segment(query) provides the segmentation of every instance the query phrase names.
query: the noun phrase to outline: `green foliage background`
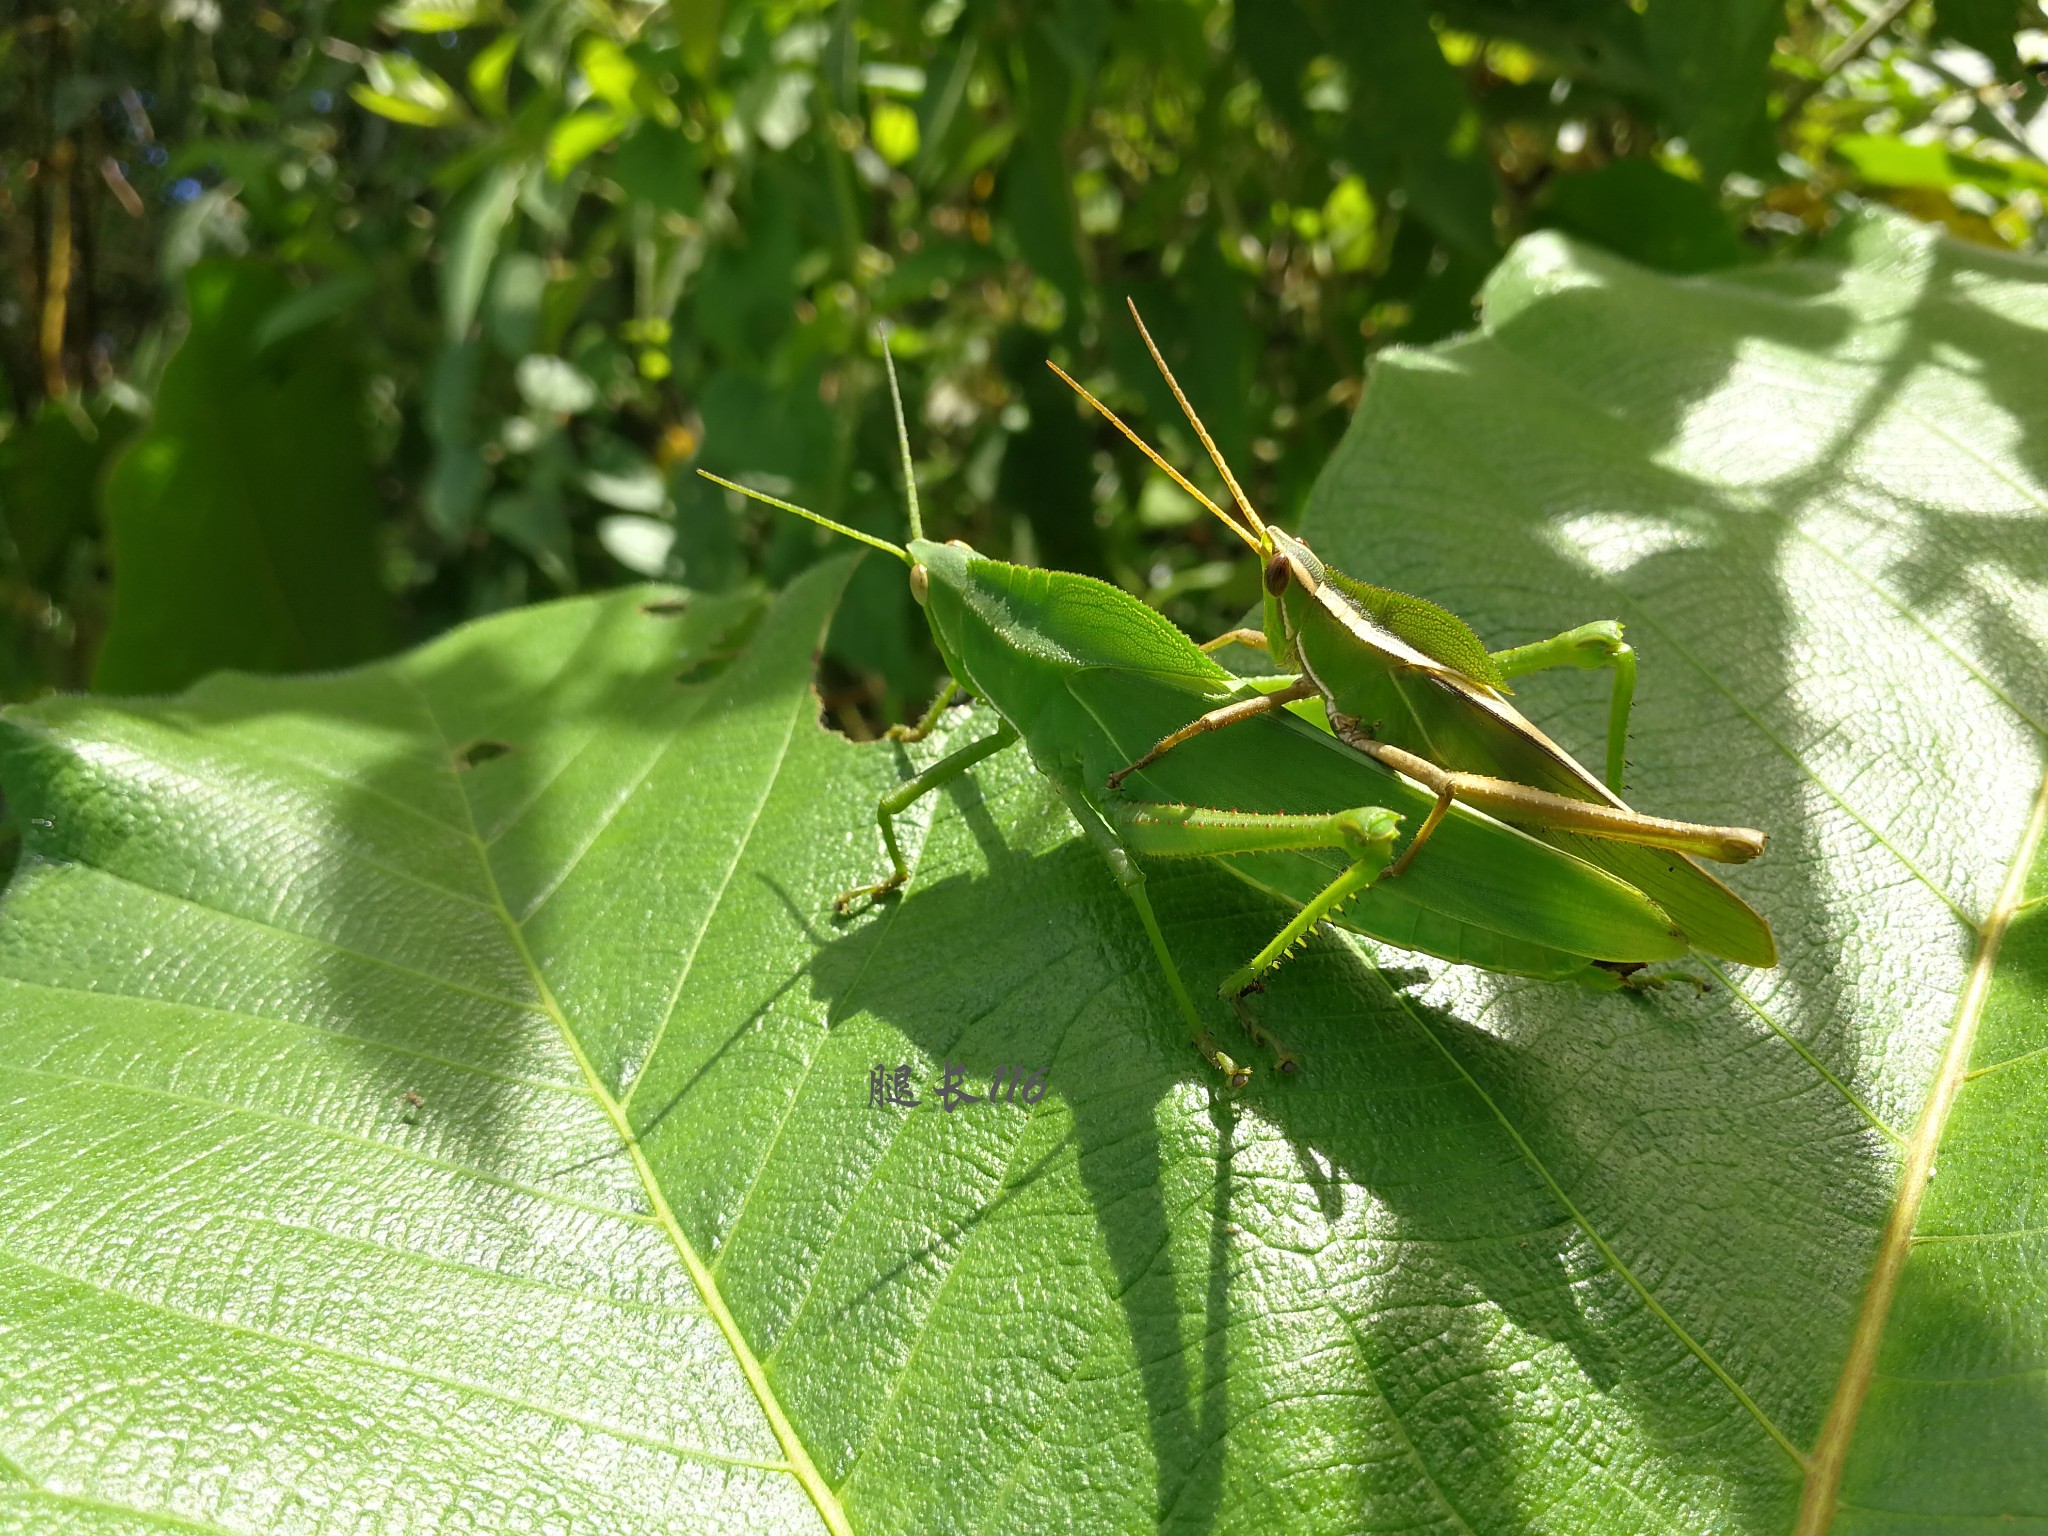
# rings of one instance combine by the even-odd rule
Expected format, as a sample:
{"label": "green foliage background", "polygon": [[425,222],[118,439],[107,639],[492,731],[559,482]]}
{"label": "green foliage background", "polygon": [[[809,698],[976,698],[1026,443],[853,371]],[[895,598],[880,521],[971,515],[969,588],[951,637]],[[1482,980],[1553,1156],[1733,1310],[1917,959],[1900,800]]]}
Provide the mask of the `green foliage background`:
{"label": "green foliage background", "polygon": [[[892,530],[900,520],[872,326],[889,321],[915,403],[917,468],[938,527],[992,552],[1105,575],[1201,630],[1246,607],[1250,578],[1184,499],[1075,406],[1040,364],[1053,355],[1188,461],[1193,447],[1120,309],[1138,299],[1253,495],[1290,517],[1345,426],[1375,351],[1469,328],[1475,291],[1516,235],[1550,225],[1673,272],[1732,267],[1802,250],[1860,200],[1888,200],[1980,243],[2031,251],[2041,240],[2043,16],[2031,0],[1876,3],[1449,0],[1292,0],[1240,12],[1208,0],[874,0],[864,5],[445,0],[225,5],[216,0],[28,1],[0,23],[1,612],[9,633],[0,692],[176,686],[222,664],[271,669],[355,660],[519,602],[657,575],[709,592],[779,584],[821,552],[810,532],[730,505],[687,471],[743,475],[837,515]],[[902,595],[864,573],[835,627],[832,705],[856,733],[915,708],[935,667]],[[233,314],[233,354],[203,340],[211,305]],[[107,466],[147,420],[129,465]]]}

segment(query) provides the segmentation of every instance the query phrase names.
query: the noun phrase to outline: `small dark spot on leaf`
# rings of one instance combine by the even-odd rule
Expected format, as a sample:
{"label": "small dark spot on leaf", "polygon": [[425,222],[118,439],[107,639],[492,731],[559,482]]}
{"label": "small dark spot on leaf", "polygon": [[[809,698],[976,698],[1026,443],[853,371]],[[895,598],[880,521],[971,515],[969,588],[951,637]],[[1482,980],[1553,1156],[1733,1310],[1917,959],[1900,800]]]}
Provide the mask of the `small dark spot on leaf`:
{"label": "small dark spot on leaf", "polygon": [[644,614],[656,617],[669,617],[678,616],[688,611],[688,599],[679,597],[652,601],[641,605],[640,611]]}
{"label": "small dark spot on leaf", "polygon": [[513,748],[505,742],[493,740],[480,740],[469,743],[454,753],[457,770],[466,771],[511,752]]}

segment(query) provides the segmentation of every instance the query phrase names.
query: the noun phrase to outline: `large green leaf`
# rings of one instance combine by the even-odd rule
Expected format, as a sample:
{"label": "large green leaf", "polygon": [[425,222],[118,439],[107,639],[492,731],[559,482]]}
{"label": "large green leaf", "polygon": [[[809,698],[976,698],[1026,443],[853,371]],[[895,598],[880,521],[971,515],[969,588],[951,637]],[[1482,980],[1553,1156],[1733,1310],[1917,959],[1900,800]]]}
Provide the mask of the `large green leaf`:
{"label": "large green leaf", "polygon": [[[1309,1067],[1225,1102],[1182,1039],[1137,924],[1042,782],[1011,753],[989,760],[916,823],[909,895],[874,917],[834,922],[831,894],[877,869],[874,795],[990,721],[967,711],[926,746],[854,745],[819,729],[807,678],[846,567],[816,567],[776,602],[622,593],[503,615],[393,662],[310,681],[220,676],[168,702],[53,701],[14,713],[0,774],[25,831],[25,860],[0,910],[0,1228],[0,1522],[20,1530],[672,1530],[1788,1531],[1915,1530],[2048,1520],[2037,1171],[2047,1040],[2038,833],[2048,392],[2032,359],[2048,310],[2041,270],[1876,224],[1835,261],[1702,281],[1659,278],[1539,236],[1494,283],[1483,336],[1385,360],[1317,498],[1310,535],[1360,576],[1447,599],[1499,645],[1598,615],[1626,620],[1644,658],[1632,794],[1655,811],[1765,825],[1773,850],[1734,878],[1775,922],[1785,964],[1690,992],[1621,997],[1507,981],[1327,938],[1281,973],[1261,1004]],[[1276,912],[1222,872],[1158,870],[1152,892],[1194,984],[1208,987],[1275,927]],[[1598,678],[1528,678],[1518,701],[1574,744],[1598,731]],[[1001,1066],[1048,1071],[1040,1103],[937,1106],[945,1062],[980,1093]],[[919,1108],[870,1107],[876,1066],[910,1066]]]}

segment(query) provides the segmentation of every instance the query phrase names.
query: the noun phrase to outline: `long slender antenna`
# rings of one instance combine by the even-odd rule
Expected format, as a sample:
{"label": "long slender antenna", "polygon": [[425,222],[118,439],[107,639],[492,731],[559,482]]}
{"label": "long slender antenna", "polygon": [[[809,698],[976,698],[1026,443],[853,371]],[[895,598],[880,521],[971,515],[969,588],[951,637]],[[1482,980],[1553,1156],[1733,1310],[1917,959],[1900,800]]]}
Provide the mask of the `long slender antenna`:
{"label": "long slender antenna", "polygon": [[923,540],[920,508],[902,399],[885,328],[878,323],[876,330],[883,354],[899,441],[899,448],[911,535],[914,540]]}
{"label": "long slender antenna", "polygon": [[1250,503],[1217,446],[1181,388],[1146,328],[1133,300],[1127,299],[1127,304],[1147,348],[1230,491],[1235,502],[1249,523],[1263,535],[1266,525]]}
{"label": "long slender antenna", "polygon": [[702,469],[697,469],[700,476],[731,491],[794,514],[837,533],[889,553],[907,565],[913,564],[905,549],[873,535],[838,522],[790,502],[724,478]]}
{"label": "long slender antenna", "polygon": [[1262,545],[1246,529],[1149,445],[1113,412],[1049,358],[1047,366],[1118,429],[1144,454],[1186,492],[1209,510],[1254,551],[1262,551]]}

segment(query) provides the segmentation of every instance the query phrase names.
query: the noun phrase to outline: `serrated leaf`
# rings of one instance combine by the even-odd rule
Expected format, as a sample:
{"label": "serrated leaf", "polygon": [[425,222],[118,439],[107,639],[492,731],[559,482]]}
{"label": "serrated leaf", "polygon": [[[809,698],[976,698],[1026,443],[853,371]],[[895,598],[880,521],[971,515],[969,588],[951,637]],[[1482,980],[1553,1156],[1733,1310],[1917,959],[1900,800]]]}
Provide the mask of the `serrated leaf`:
{"label": "serrated leaf", "polygon": [[[979,706],[912,749],[827,735],[808,681],[845,566],[815,567],[774,605],[635,590],[505,614],[378,667],[305,680],[220,677],[170,701],[53,700],[10,716],[0,778],[24,834],[23,867],[0,907],[0,1195],[8,1285],[0,1294],[0,1521],[37,1529],[86,1518],[259,1533],[289,1528],[517,1529],[539,1511],[572,1530],[1753,1532],[1978,1529],[2045,1508],[2038,1239],[2048,1022],[2040,941],[2048,401],[2033,340],[2048,323],[2042,267],[1882,224],[1858,226],[1837,260],[1675,281],[1539,236],[1510,255],[1472,339],[1384,357],[1305,530],[1353,574],[1443,600],[1496,645],[1619,616],[1643,658],[1631,796],[1648,810],[1765,825],[1772,851],[1735,876],[1776,925],[1783,965],[1645,998],[1532,986],[1319,938],[1259,1001],[1308,1069],[1225,1102],[1183,1039],[1130,909],[1028,764],[1002,753],[910,817],[908,894],[872,917],[835,922],[832,894],[879,871],[876,795],[992,725]],[[1160,867],[1149,888],[1198,996],[1274,930],[1276,911],[1220,870]],[[1598,740],[1599,677],[1524,677],[1518,703],[1573,747]],[[1046,1069],[1039,1103],[938,1105],[948,1062],[971,1093]],[[903,1065],[922,1104],[871,1106]]]}

